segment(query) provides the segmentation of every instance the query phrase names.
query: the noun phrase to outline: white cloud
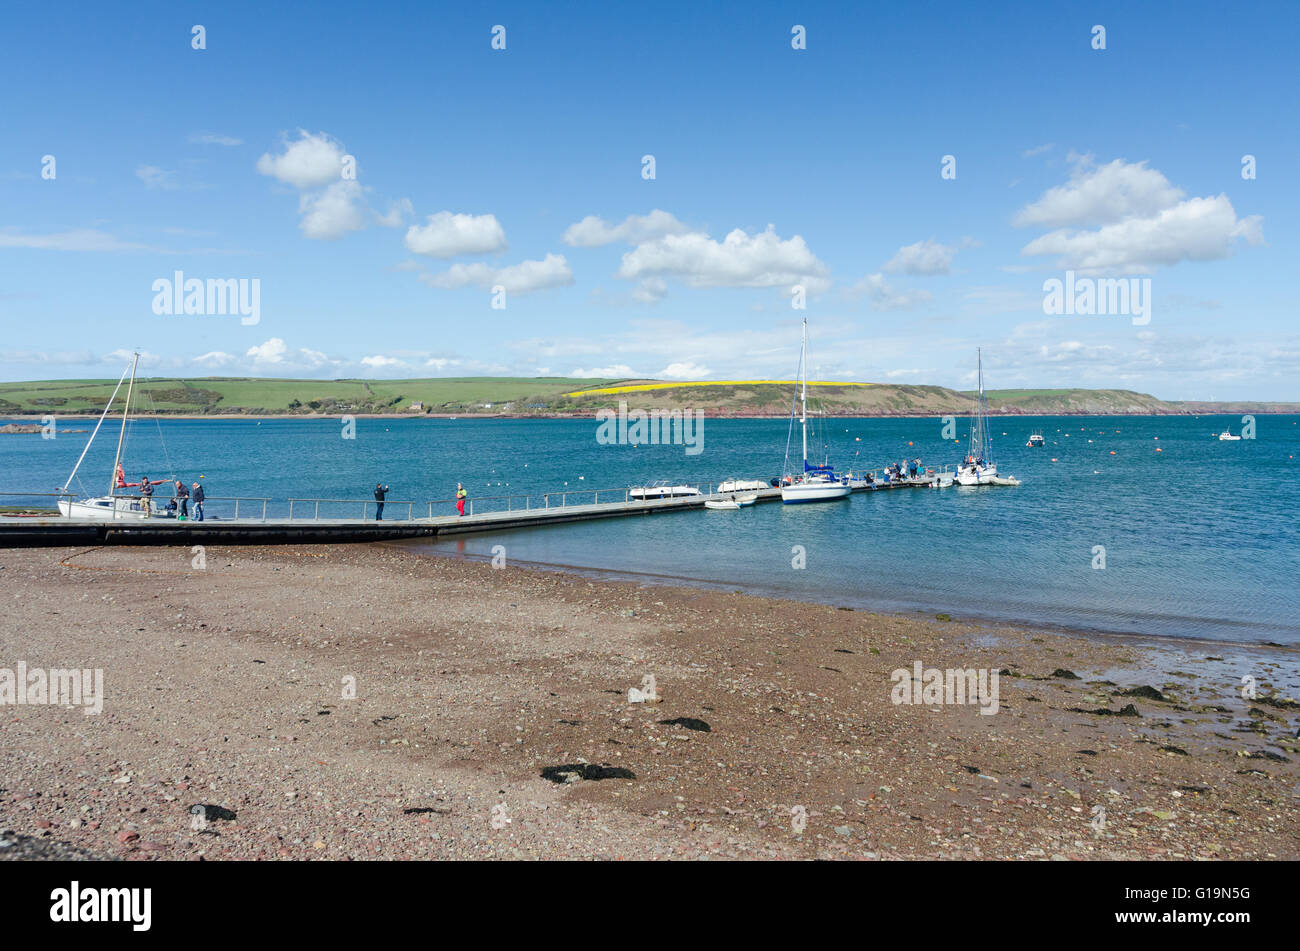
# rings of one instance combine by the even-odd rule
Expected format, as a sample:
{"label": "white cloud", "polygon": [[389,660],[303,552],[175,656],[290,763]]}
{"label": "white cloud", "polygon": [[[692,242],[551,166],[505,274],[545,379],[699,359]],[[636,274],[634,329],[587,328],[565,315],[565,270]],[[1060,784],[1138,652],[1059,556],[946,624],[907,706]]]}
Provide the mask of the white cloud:
{"label": "white cloud", "polygon": [[692,362],[677,362],[670,364],[659,373],[657,377],[673,380],[700,380],[709,376],[711,371],[706,367]]}
{"label": "white cloud", "polygon": [[0,230],[0,247],[10,247],[49,250],[107,252],[136,251],[157,251],[161,249],[137,243],[124,241],[110,234],[93,229],[80,229],[71,231],[39,235],[29,235]]}
{"label": "white cloud", "polygon": [[621,364],[611,366],[587,369],[576,368],[567,375],[573,378],[589,379],[593,378],[616,379],[637,379],[642,378],[633,371],[631,367]]}
{"label": "white cloud", "polygon": [[661,300],[667,295],[668,289],[666,281],[660,277],[647,277],[640,281],[632,293],[634,299],[643,303],[656,303]]}
{"label": "white cloud", "polygon": [[[111,363],[130,363],[135,357],[135,351],[123,348],[118,348],[105,355],[104,360]],[[157,354],[144,350],[139,352],[139,362],[141,366],[158,365],[163,359]]]}
{"label": "white cloud", "polygon": [[362,187],[354,180],[339,179],[322,191],[300,195],[299,211],[302,216],[299,226],[305,238],[320,240],[334,240],[351,231],[361,230],[365,225],[364,204]]}
{"label": "white cloud", "polygon": [[268,366],[274,366],[282,370],[299,369],[318,369],[323,367],[341,365],[343,361],[332,359],[322,352],[304,348],[291,349],[282,338],[274,337],[261,344],[250,348],[244,355],[254,368],[262,369]]}
{"label": "white cloud", "polygon": [[1024,150],[1021,154],[1023,158],[1029,158],[1044,154],[1054,148],[1054,144],[1047,143]]}
{"label": "white cloud", "polygon": [[542,289],[574,284],[573,274],[564,256],[548,253],[542,261],[530,260],[499,269],[481,262],[453,265],[448,271],[437,274],[422,274],[419,279],[433,288],[451,289],[474,285],[487,289],[497,285],[505,287],[508,294],[523,294]]}
{"label": "white cloud", "polygon": [[256,363],[281,363],[288,349],[283,338],[272,338],[259,345],[252,347],[246,352],[246,356],[250,358]]}
{"label": "white cloud", "polygon": [[208,368],[218,368],[227,366],[235,362],[238,359],[232,354],[220,351],[210,351],[210,352],[194,357],[192,362]]}
{"label": "white cloud", "polygon": [[611,225],[598,216],[588,216],[567,228],[562,240],[567,244],[578,247],[599,247],[620,241],[634,245],[657,239],[666,235],[687,233],[692,230],[666,211],[654,209],[647,216],[631,215],[618,225]]}
{"label": "white cloud", "polygon": [[1037,238],[1022,249],[1024,255],[1059,255],[1058,266],[1096,273],[1119,273],[1148,272],[1160,266],[1171,266],[1183,260],[1211,260],[1230,256],[1234,240],[1240,239],[1251,245],[1263,242],[1261,216],[1238,218],[1226,195],[1210,198],[1193,198],[1161,211],[1149,218],[1132,218],[1091,231],[1058,230]]}
{"label": "white cloud", "polygon": [[136,168],[136,175],[147,188],[154,188],[164,190],[172,190],[178,187],[175,182],[175,172],[166,170],[156,166],[142,165]]}
{"label": "white cloud", "polygon": [[380,369],[388,367],[404,367],[408,365],[405,362],[396,358],[383,355],[373,355],[361,358],[360,363],[364,366],[374,369]]}
{"label": "white cloud", "polygon": [[90,350],[66,351],[0,350],[0,364],[79,365],[91,365],[101,361]]}
{"label": "white cloud", "polygon": [[443,258],[500,251],[506,247],[506,237],[502,227],[494,215],[454,214],[446,210],[428,217],[426,226],[413,225],[408,230],[405,239],[405,247],[412,252],[436,258]]}
{"label": "white cloud", "polygon": [[377,223],[384,227],[395,228],[401,227],[407,218],[413,216],[414,212],[413,204],[409,198],[403,198],[390,203],[389,212],[385,215],[375,215]]}
{"label": "white cloud", "polygon": [[900,273],[914,275],[940,275],[949,273],[952,261],[957,251],[956,247],[943,245],[931,238],[911,245],[901,247],[892,259],[884,265],[883,271],[890,273]]}
{"label": "white cloud", "polygon": [[616,276],[634,281],[649,276],[674,276],[695,287],[769,287],[802,284],[813,294],[829,288],[829,269],[812,254],[801,236],[782,241],[770,224],[765,231],[751,236],[740,229],[733,230],[720,243],[699,232],[665,236],[639,245],[624,255]]}
{"label": "white cloud", "polygon": [[1263,242],[1261,216],[1238,217],[1226,195],[1189,199],[1158,170],[1148,168],[1145,162],[1127,163],[1119,159],[1098,167],[1091,156],[1072,155],[1070,182],[1048,190],[1036,201],[1022,209],[1012,220],[1015,225],[1054,228],[1022,248],[1023,255],[1058,255],[1058,266],[1093,273],[1141,273],[1187,260],[1207,260],[1228,257],[1234,241],[1241,239],[1252,245]]}
{"label": "white cloud", "polygon": [[257,162],[257,169],[261,174],[270,176],[300,189],[321,187],[341,178],[344,147],[335,139],[324,132],[314,135],[299,129],[299,139],[291,144],[286,137],[283,141],[285,150],[281,155],[263,154]]}
{"label": "white cloud", "polygon": [[299,140],[291,142],[284,138],[284,153],[279,155],[263,154],[257,162],[258,172],[299,188],[299,227],[304,237],[315,240],[335,240],[350,232],[365,229],[369,212],[379,223],[392,227],[400,226],[402,213],[410,210],[410,201],[403,199],[393,203],[387,216],[381,216],[369,209],[365,197],[366,190],[354,177],[343,177],[345,152],[341,143],[325,133],[312,134],[299,129]]}
{"label": "white cloud", "polygon": [[873,309],[881,311],[904,310],[913,308],[920,303],[932,300],[932,295],[927,291],[922,289],[909,292],[895,290],[885,279],[882,273],[875,273],[863,278],[851,287],[848,292],[850,297],[866,297],[870,302]]}
{"label": "white cloud", "polygon": [[240,139],[225,135],[203,132],[205,133],[192,133],[189,137],[188,141],[192,144],[210,144],[231,147],[242,145],[243,141]]}
{"label": "white cloud", "polygon": [[1091,156],[1073,155],[1070,182],[1050,189],[1036,201],[1022,209],[1012,220],[1015,226],[1039,226],[1048,228],[1083,227],[1118,222],[1134,216],[1147,217],[1174,206],[1186,196],[1183,190],[1173,186],[1161,172],[1147,167],[1146,162],[1126,163],[1120,158],[1098,168]]}

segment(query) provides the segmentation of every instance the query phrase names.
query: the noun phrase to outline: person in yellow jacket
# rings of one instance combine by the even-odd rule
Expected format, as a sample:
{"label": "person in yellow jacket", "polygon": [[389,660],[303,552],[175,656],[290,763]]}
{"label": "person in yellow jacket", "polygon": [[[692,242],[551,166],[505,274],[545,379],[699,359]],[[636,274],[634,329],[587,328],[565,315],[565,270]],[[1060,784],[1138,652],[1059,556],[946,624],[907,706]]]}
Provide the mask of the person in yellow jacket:
{"label": "person in yellow jacket", "polygon": [[465,501],[467,497],[467,492],[459,482],[456,494],[456,506],[459,516],[465,515]]}

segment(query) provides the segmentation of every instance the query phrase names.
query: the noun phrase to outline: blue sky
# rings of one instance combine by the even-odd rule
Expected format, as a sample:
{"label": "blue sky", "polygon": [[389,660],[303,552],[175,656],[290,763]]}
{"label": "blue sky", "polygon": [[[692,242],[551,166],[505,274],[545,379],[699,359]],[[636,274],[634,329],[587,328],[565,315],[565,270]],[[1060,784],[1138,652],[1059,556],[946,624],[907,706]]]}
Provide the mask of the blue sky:
{"label": "blue sky", "polygon": [[[144,373],[173,375],[352,376],[572,375],[690,379],[791,377],[798,358],[798,319],[808,316],[814,376],[970,387],[976,346],[983,346],[990,387],[1124,386],[1167,398],[1300,399],[1300,338],[1295,325],[1298,6],[1290,3],[839,4],[493,4],[478,10],[454,6],[318,3],[305,7],[236,3],[10,6],[0,38],[0,379],[117,377],[126,350],[144,350]],[[1072,269],[1082,278],[1150,278],[1150,322],[1123,315],[1046,316],[1043,283]],[[185,278],[258,280],[259,317],[155,314],[155,280]],[[807,289],[806,311],[790,306],[793,285]],[[793,26],[806,27],[806,50],[792,49]],[[1092,49],[1094,25],[1106,27],[1106,50]],[[956,177],[941,178],[942,156],[955,156]],[[1255,156],[1256,178],[1242,178],[1243,155]],[[204,26],[206,49],[192,49],[194,24]],[[491,48],[496,24],[505,26],[505,50]],[[643,178],[642,156],[655,156],[655,178]]]}

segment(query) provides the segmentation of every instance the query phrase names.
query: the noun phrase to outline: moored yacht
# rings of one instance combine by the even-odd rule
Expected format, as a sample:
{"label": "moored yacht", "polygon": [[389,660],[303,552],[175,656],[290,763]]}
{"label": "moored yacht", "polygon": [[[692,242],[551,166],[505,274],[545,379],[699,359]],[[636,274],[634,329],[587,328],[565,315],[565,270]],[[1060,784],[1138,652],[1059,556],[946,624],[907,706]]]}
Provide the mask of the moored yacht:
{"label": "moored yacht", "polygon": [[[78,499],[62,497],[56,502],[59,510],[64,517],[101,520],[142,519],[151,517],[147,503],[142,498],[118,495],[117,490],[139,484],[126,482],[122,462],[122,452],[139,353],[135,353],[131,364],[122,375],[61,492],[66,494],[110,409],[122,384],[130,374],[123,410],[122,421],[110,485],[110,491],[108,495]],[[167,480],[159,480],[155,485]]]}
{"label": "moored yacht", "polygon": [[[788,473],[789,453],[787,448],[787,471],[782,480],[781,490],[783,503],[788,504],[835,500],[849,497],[852,490],[846,480],[836,475],[828,460],[819,465],[810,465],[808,460],[807,411],[807,349],[806,318],[804,318],[800,362],[800,379],[802,388],[800,399],[800,422],[802,434],[802,472],[795,477]],[[792,404],[790,427],[794,427],[794,408]]]}
{"label": "moored yacht", "polygon": [[977,349],[977,380],[978,386],[976,403],[972,412],[970,436],[968,453],[954,475],[955,483],[964,486],[973,486],[995,484],[998,476],[996,464],[992,461],[991,438],[988,430],[987,405],[982,379],[982,352]]}

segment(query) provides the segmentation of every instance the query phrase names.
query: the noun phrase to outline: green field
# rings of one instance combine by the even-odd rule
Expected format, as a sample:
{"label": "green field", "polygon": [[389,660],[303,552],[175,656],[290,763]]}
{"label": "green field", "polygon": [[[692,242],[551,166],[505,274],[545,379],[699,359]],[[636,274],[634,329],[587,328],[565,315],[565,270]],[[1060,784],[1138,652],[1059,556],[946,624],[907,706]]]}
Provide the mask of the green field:
{"label": "green field", "polygon": [[[581,393],[630,381],[604,379],[474,377],[395,380],[319,380],[213,377],[192,379],[148,378],[137,380],[132,413],[165,415],[398,414],[479,415],[587,415],[625,403],[641,410],[698,409],[710,416],[783,416],[790,411],[793,385],[748,381],[587,395]],[[1027,389],[986,391],[990,412],[996,415],[1125,415],[1230,412],[1298,412],[1297,404],[1224,404],[1168,402],[1129,390]],[[879,384],[868,386],[819,386],[809,397],[818,412],[833,416],[900,416],[959,415],[971,412],[975,394],[936,386]],[[0,383],[0,417],[98,415],[117,382],[110,380],[62,380],[56,381]],[[120,409],[124,386],[114,409]]]}
{"label": "green field", "polygon": [[[574,402],[562,394],[588,387],[607,385],[616,381],[561,378],[506,378],[486,377],[397,380],[309,380],[217,377],[196,379],[138,378],[132,401],[135,412],[186,415],[246,415],[292,413],[467,413],[534,412]],[[106,380],[66,380],[0,384],[0,415],[69,414],[98,414],[109,398],[117,382]]]}

